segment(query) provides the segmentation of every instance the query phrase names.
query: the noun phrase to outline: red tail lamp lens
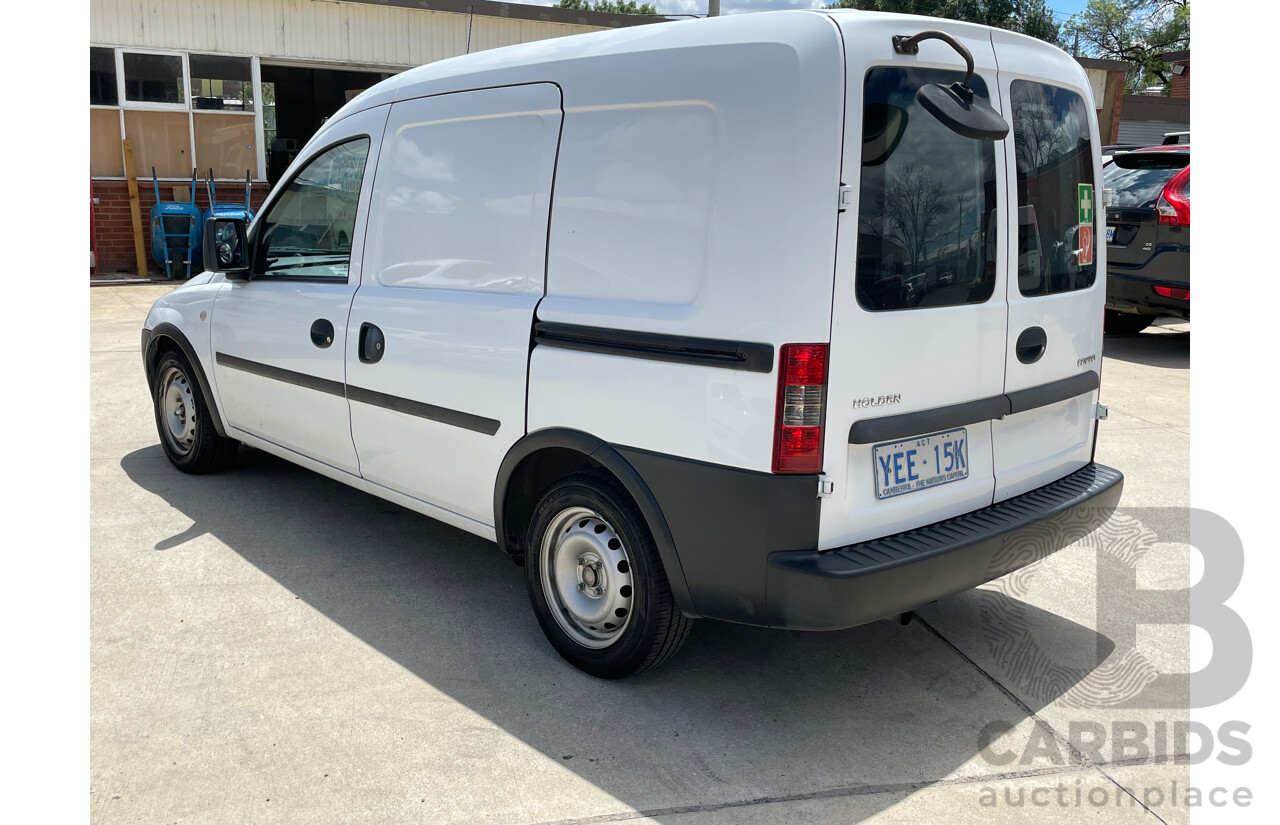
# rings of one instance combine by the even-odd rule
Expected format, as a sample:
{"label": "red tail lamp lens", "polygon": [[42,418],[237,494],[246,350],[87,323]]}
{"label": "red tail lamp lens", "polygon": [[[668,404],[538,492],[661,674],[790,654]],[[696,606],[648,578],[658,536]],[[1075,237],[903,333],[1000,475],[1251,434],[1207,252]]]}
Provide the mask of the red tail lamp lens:
{"label": "red tail lamp lens", "polygon": [[824,435],[827,366],[829,346],[825,344],[788,344],[781,348],[778,395],[772,468],[774,473],[821,473]]}

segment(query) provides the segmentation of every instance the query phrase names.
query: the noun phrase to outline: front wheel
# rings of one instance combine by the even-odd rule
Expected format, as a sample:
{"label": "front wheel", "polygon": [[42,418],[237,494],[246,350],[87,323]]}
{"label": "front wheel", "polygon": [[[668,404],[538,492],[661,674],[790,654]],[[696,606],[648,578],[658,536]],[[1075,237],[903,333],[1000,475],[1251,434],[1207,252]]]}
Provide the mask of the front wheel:
{"label": "front wheel", "polygon": [[531,604],[546,637],[566,660],[585,672],[604,678],[620,678],[655,667],[673,655],[686,639],[693,622],[677,609],[651,534],[643,518],[622,486],[606,473],[591,472],[572,475],[555,484],[537,505],[529,526],[524,567]]}
{"label": "front wheel", "polygon": [[236,441],[219,435],[213,423],[206,401],[186,359],[179,352],[167,352],[156,367],[152,394],[157,427],[163,449],[172,464],[184,472],[195,474],[214,472],[229,466],[234,459],[238,445]]}

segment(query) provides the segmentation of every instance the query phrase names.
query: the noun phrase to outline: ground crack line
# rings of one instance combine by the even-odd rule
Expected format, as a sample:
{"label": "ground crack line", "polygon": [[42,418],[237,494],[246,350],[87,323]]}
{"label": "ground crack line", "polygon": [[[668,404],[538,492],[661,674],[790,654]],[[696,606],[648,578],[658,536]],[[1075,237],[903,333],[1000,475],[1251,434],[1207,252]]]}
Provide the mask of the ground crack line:
{"label": "ground crack line", "polygon": [[[932,635],[945,645],[980,674],[1026,714],[1033,722],[1044,730],[1076,760],[1077,764],[1093,769],[1164,825],[1167,825],[1166,821],[1130,791],[1106,773],[1100,766],[1089,759],[1067,739],[1004,685],[925,620],[916,614],[915,619]],[[1109,764],[1121,764],[1117,761]]]}

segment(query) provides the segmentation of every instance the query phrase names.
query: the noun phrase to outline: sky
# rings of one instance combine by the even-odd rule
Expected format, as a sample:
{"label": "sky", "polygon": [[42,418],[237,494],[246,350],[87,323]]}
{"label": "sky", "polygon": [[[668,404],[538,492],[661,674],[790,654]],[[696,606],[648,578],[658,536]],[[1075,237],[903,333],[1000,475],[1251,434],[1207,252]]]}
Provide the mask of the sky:
{"label": "sky", "polygon": [[[812,8],[823,8],[829,0],[721,0],[721,14],[729,14],[781,9]],[[707,8],[707,0],[636,0],[654,4],[660,13],[668,15],[705,15]],[[1057,13],[1055,18],[1059,23],[1063,22],[1072,14],[1080,11],[1086,6],[1088,0],[1050,0],[1047,4],[1050,9]],[[559,0],[521,0],[534,5],[555,5]]]}

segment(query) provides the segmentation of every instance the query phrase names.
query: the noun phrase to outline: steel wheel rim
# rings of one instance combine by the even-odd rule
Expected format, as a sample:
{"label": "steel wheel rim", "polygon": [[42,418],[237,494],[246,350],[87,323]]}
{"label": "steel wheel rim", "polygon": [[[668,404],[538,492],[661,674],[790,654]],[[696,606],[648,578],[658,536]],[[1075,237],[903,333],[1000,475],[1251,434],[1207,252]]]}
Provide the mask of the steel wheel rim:
{"label": "steel wheel rim", "polygon": [[161,430],[169,447],[177,454],[185,456],[194,448],[197,426],[196,408],[193,390],[185,373],[177,367],[169,367],[162,376],[158,397],[160,405],[161,419]]}
{"label": "steel wheel rim", "polygon": [[550,610],[559,627],[578,644],[591,649],[602,649],[614,643],[628,627],[633,607],[634,591],[629,554],[613,527],[599,513],[584,507],[571,507],[558,513],[543,535],[539,560],[542,588]]}

